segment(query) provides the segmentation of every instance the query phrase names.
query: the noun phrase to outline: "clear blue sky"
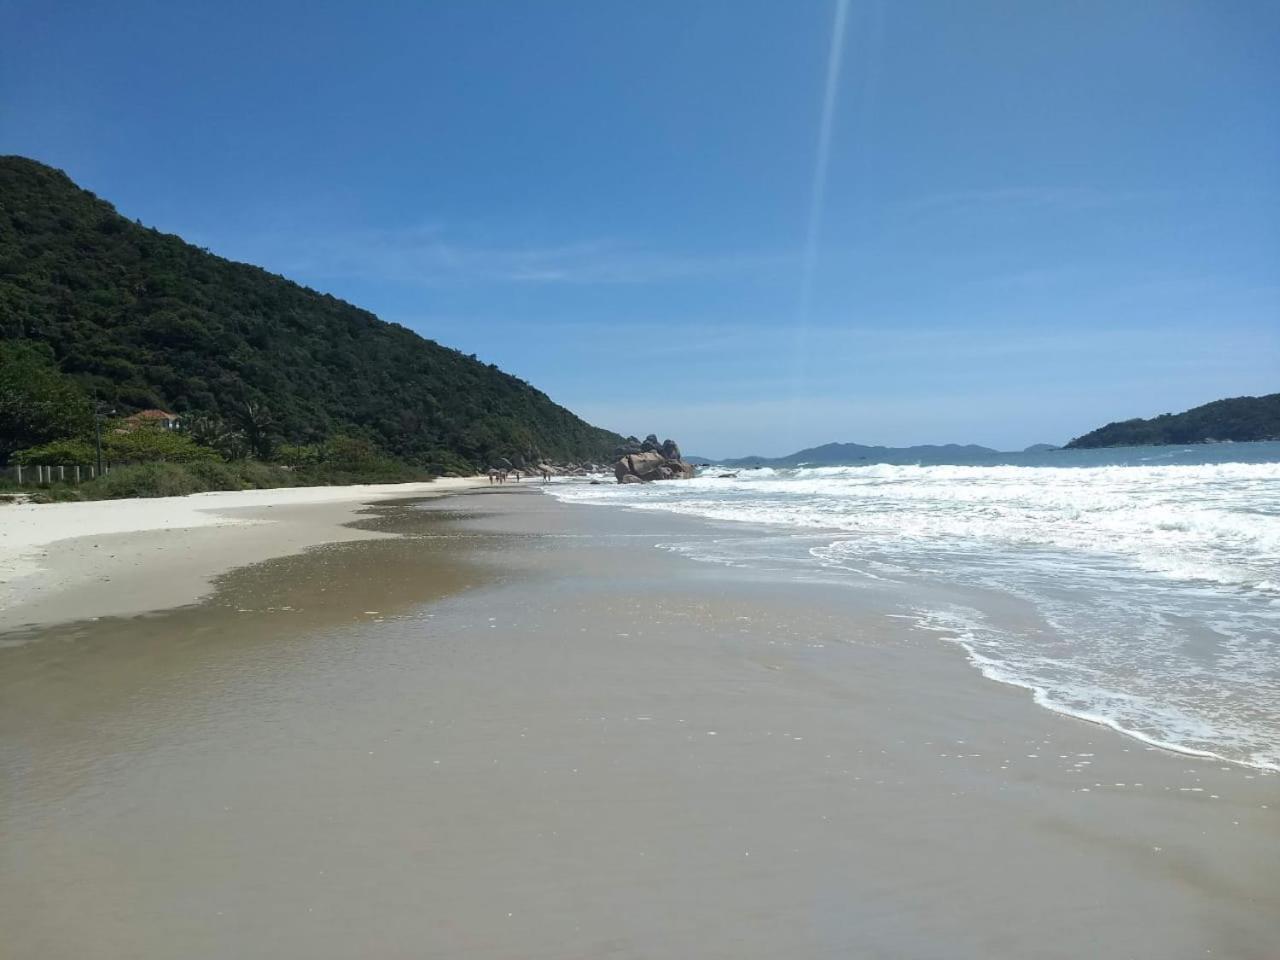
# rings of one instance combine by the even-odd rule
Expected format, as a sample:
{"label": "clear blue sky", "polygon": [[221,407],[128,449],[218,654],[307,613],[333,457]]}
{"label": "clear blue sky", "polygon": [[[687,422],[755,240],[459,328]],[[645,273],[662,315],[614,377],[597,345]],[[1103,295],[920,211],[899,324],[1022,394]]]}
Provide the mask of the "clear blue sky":
{"label": "clear blue sky", "polygon": [[593,421],[626,433],[661,432],[702,455],[778,454],[830,440],[876,443],[975,442],[1006,448],[1064,439],[1110,420],[1180,409],[1215,398],[1280,390],[1280,3],[1244,0],[1191,2],[850,2],[816,228],[810,227],[835,7],[831,0],[439,0],[435,2],[68,2],[0,0],[0,149],[58,165],[129,216],[342,297],[523,377]]}

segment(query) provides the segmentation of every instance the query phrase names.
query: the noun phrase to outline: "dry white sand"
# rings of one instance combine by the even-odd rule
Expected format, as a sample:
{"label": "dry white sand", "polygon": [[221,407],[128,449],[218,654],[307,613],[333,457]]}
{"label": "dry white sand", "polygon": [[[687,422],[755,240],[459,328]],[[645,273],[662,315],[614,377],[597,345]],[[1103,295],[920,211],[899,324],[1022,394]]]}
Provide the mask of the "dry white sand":
{"label": "dry white sand", "polygon": [[482,483],[477,478],[446,478],[424,483],[376,484],[212,492],[180,497],[0,506],[0,631],[77,619],[134,614],[193,602],[208,593],[212,579],[233,568],[299,552],[316,545],[387,535],[348,526],[365,504],[396,498],[438,496]]}

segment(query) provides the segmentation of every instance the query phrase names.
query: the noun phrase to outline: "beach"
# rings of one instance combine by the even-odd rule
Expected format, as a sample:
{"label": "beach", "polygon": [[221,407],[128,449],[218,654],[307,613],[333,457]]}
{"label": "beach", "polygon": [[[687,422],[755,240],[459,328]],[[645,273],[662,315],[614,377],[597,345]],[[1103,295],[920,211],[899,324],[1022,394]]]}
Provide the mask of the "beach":
{"label": "beach", "polygon": [[598,957],[1275,958],[1280,932],[1280,778],[1263,770],[1170,752],[1036,705],[1029,691],[985,679],[945,637],[902,621],[878,593],[739,564],[698,562],[669,547],[716,543],[736,534],[731,522],[560,502],[531,486],[447,490],[438,482],[421,491],[360,491],[329,501],[128,503],[109,527],[104,504],[49,528],[58,506],[3,509],[6,630],[0,642],[0,926],[0,957],[594,958]]}
{"label": "beach", "polygon": [[443,478],[422,483],[290,488],[203,493],[180,497],[52,504],[0,505],[0,632],[63,621],[133,614],[190,603],[206,593],[213,578],[234,568],[299,552],[320,544],[383,536],[379,532],[355,530],[347,525],[365,504],[396,497],[434,497],[481,484],[476,478]]}

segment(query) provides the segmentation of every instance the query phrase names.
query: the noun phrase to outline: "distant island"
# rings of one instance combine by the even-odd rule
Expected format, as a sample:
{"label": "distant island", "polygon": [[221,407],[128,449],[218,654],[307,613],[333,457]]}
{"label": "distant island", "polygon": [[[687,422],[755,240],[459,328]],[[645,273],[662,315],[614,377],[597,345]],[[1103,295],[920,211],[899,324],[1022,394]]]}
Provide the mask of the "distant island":
{"label": "distant island", "polygon": [[863,460],[879,463],[914,463],[923,459],[934,460],[946,458],[967,459],[991,455],[1000,452],[988,447],[971,444],[920,445],[900,448],[861,445],[856,443],[831,443],[805,449],[789,455],[773,458],[754,456],[717,461],[722,465],[738,467],[777,466],[789,467],[803,464],[812,466],[853,464]]}
{"label": "distant island", "polygon": [[1065,446],[1069,449],[1100,448],[1104,447],[1262,441],[1280,439],[1280,393],[1257,397],[1239,397],[1214,401],[1177,414],[1168,413],[1149,419],[1137,418],[1108,424],[1074,439]]}

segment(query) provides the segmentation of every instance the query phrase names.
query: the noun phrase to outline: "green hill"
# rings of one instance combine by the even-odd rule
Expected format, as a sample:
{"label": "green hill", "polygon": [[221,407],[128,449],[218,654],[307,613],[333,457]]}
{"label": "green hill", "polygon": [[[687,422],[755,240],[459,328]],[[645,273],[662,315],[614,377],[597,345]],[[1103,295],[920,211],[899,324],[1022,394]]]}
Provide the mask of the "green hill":
{"label": "green hill", "polygon": [[1220,441],[1246,442],[1280,439],[1280,393],[1259,397],[1242,397],[1219,400],[1176,414],[1167,413],[1150,419],[1133,419],[1109,424],[1070,441],[1066,446],[1070,448],[1087,448],[1146,445],[1181,444]]}
{"label": "green hill", "polygon": [[499,457],[542,456],[559,460],[603,459],[622,438],[589,425],[525,382],[349,304],[253,266],[232,262],[119,215],[110,204],[77,187],[64,173],[26,158],[0,156],[0,339],[47,345],[63,374],[123,413],[153,407],[232,420],[248,409],[265,412],[279,440],[310,444],[342,433],[360,436],[400,459],[419,464],[483,466]]}

